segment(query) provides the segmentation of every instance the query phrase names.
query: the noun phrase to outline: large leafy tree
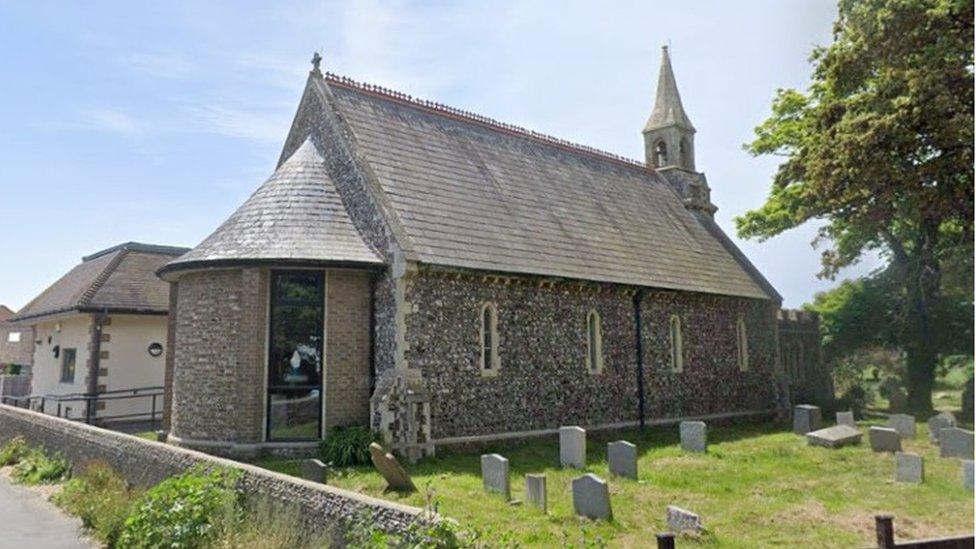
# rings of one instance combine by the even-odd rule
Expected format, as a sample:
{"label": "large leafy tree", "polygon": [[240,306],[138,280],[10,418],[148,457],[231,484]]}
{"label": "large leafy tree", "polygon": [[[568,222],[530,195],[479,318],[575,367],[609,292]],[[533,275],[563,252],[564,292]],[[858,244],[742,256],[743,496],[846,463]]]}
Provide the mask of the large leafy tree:
{"label": "large leafy tree", "polygon": [[756,139],[746,147],[753,154],[783,156],[765,204],[737,219],[740,236],[765,239],[812,220],[825,222],[815,244],[823,246],[821,276],[832,277],[867,253],[877,253],[888,262],[885,270],[900,305],[898,342],[907,356],[909,406],[920,411],[932,410],[931,393],[939,347],[940,315],[947,287],[972,293],[973,212],[973,0],[841,0],[832,45],[813,50],[813,83],[807,92],[780,89],[773,103],[771,116],[756,129]]}

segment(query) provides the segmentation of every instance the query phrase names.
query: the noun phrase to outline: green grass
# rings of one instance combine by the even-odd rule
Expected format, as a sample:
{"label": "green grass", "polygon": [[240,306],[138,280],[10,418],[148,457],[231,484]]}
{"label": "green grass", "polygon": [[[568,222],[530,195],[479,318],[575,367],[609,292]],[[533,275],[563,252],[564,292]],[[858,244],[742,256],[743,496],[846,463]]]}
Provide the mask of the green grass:
{"label": "green grass", "polygon": [[[684,454],[678,446],[676,426],[618,433],[611,438],[589,435],[587,471],[609,480],[615,520],[611,523],[582,521],[573,516],[570,481],[582,472],[558,468],[558,449],[554,440],[532,442],[497,450],[510,460],[513,498],[523,499],[525,473],[547,473],[548,479],[549,513],[526,506],[512,506],[482,491],[479,454],[446,454],[406,467],[421,491],[411,494],[384,493],[385,482],[370,466],[334,470],[328,481],[332,485],[420,507],[432,495],[440,513],[460,522],[461,527],[481,531],[489,540],[514,542],[526,545],[585,545],[605,543],[615,546],[634,547],[652,545],[654,534],[666,530],[665,509],[672,504],[700,513],[708,531],[699,538],[682,539],[681,545],[700,544],[734,547],[750,547],[776,545],[833,547],[870,546],[874,539],[874,514],[894,513],[897,536],[908,539],[973,531],[973,496],[962,488],[959,460],[941,459],[929,441],[925,425],[920,421],[918,438],[905,444],[907,450],[925,455],[926,482],[919,486],[893,483],[894,459],[890,454],[872,454],[866,440],[860,446],[834,450],[810,447],[784,425],[749,425],[710,429],[707,455]],[[606,442],[622,438],[637,443],[639,451],[639,481],[610,478],[606,466]],[[288,474],[298,474],[297,461],[267,460],[257,464]]]}

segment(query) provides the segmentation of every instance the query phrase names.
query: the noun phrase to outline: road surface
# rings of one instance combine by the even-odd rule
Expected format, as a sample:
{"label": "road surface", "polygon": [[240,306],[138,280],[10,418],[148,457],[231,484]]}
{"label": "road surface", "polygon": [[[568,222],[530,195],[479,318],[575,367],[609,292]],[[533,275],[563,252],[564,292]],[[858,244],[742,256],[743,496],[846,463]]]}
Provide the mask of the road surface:
{"label": "road surface", "polygon": [[65,514],[41,495],[22,486],[13,485],[8,478],[0,477],[0,549],[28,548],[49,549],[90,549],[96,546],[86,539],[80,521]]}

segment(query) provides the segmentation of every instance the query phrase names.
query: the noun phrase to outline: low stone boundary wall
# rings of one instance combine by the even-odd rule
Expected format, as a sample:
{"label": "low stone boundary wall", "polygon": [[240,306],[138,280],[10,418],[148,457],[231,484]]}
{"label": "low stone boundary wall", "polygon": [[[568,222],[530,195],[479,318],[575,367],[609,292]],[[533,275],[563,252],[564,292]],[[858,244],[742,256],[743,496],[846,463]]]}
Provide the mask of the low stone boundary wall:
{"label": "low stone boundary wall", "polygon": [[321,531],[330,531],[338,542],[348,521],[366,517],[377,529],[394,534],[406,533],[410,525],[419,520],[431,519],[422,509],[400,504],[281,474],[250,465],[202,453],[6,405],[0,405],[0,445],[19,435],[32,445],[41,446],[51,452],[61,452],[76,468],[92,461],[102,461],[109,464],[134,485],[148,486],[184,472],[196,465],[217,466],[235,469],[242,473],[241,487],[246,494],[261,497],[296,508],[306,526]]}

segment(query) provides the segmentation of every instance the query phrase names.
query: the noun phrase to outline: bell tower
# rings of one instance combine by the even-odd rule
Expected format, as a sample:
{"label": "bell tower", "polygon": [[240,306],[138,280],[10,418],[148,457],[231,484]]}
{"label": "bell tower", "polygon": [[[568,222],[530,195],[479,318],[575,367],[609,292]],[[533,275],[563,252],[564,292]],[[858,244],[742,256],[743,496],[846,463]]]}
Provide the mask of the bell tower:
{"label": "bell tower", "polygon": [[643,129],[646,165],[656,170],[668,180],[682,198],[686,206],[691,210],[704,211],[711,216],[717,209],[710,201],[710,189],[703,173],[695,172],[695,158],[694,139],[696,131],[682,105],[671,63],[668,47],[663,45],[661,64],[654,107]]}

